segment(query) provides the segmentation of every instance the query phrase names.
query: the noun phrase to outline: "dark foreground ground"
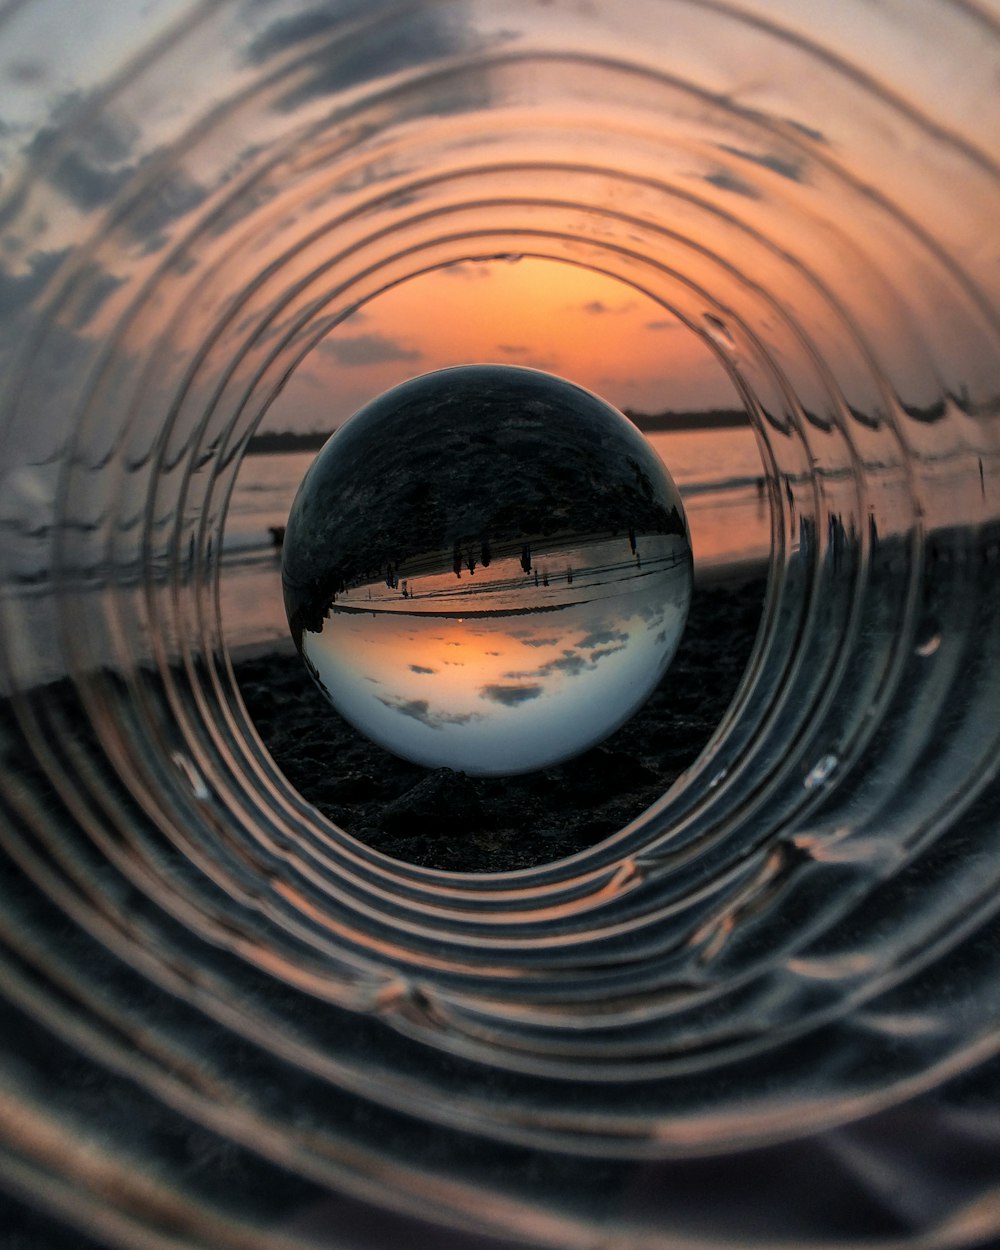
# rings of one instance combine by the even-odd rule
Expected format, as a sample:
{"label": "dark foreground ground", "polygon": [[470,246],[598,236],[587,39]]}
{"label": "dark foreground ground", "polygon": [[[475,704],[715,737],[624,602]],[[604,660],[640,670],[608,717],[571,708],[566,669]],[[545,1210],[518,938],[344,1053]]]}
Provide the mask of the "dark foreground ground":
{"label": "dark foreground ground", "polygon": [[313,683],[298,655],[276,655],[245,661],[236,668],[246,705],[275,761],[298,791],[324,814],[358,838],[397,859],[450,871],[505,871],[562,858],[604,839],[643,811],[695,760],[721,719],[736,690],[752,648],[765,592],[762,578],[745,582],[696,588],[686,631],[671,669],[644,708],[602,744],[561,765],[513,778],[474,778],[446,769],[431,770],[399,759],[361,736],[339,717]]}

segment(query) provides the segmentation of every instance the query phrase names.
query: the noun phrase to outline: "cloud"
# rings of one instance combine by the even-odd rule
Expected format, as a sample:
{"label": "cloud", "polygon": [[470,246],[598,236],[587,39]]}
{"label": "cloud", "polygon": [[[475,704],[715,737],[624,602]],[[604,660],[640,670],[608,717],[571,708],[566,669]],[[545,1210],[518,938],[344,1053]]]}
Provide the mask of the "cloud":
{"label": "cloud", "polygon": [[424,355],[420,350],[407,348],[395,340],[379,334],[372,333],[348,337],[329,337],[320,343],[317,350],[331,356],[340,364],[346,367],[357,367],[399,361],[417,361]]}
{"label": "cloud", "polygon": [[543,693],[543,688],[540,684],[526,685],[505,685],[493,684],[482,688],[480,697],[509,707],[515,706],[538,697]]}
{"label": "cloud", "polygon": [[280,18],[267,27],[249,46],[247,58],[251,64],[259,64],[279,54],[333,30],[339,15],[317,9],[305,12],[289,18]]}
{"label": "cloud", "polygon": [[438,671],[433,668],[415,664],[411,664],[409,667],[412,672],[419,674],[423,674],[432,675]]}
{"label": "cloud", "polygon": [[527,354],[531,349],[525,345],[498,344],[498,350],[502,353],[510,355],[520,355]]}
{"label": "cloud", "polygon": [[533,638],[524,638],[520,639],[523,645],[535,648],[540,648],[558,645],[560,639],[556,637],[554,638],[543,638],[539,639]]}
{"label": "cloud", "polygon": [[786,122],[802,134],[815,141],[826,144],[828,141],[824,133],[812,127],[787,117]]}
{"label": "cloud", "polygon": [[[47,178],[79,209],[89,213],[115,200],[143,170],[155,164],[158,153],[149,152],[136,159],[134,152],[143,134],[132,119],[107,112],[93,119],[83,134],[75,136],[72,147],[64,146],[64,122],[82,112],[87,102],[77,93],[71,93],[58,102],[52,114],[52,124],[39,130],[28,146],[28,154],[39,163],[48,162]],[[153,189],[145,188],[132,204],[123,224],[133,238],[140,242],[148,255],[166,243],[165,228],[197,207],[207,198],[208,190],[181,171],[160,174]]]}
{"label": "cloud", "polygon": [[69,253],[69,249],[51,252],[36,252],[30,255],[25,272],[16,275],[0,266],[0,313],[11,315],[22,312],[40,295]]}
{"label": "cloud", "polygon": [[665,331],[674,330],[680,328],[681,323],[672,319],[659,319],[646,322],[644,328],[655,331]]}
{"label": "cloud", "polygon": [[792,181],[803,182],[803,175],[802,164],[798,161],[788,160],[773,154],[761,153],[756,153],[727,145],[719,145],[720,150],[768,169],[775,173]]}
{"label": "cloud", "polygon": [[411,700],[389,699],[380,697],[379,701],[385,706],[421,723],[432,729],[440,729],[449,724],[464,724],[477,718],[474,713],[454,714],[431,710],[427,700]]}
{"label": "cloud", "polygon": [[582,311],[588,314],[597,316],[622,314],[629,311],[635,307],[635,302],[631,300],[615,306],[609,305],[598,299],[585,302],[581,307]]}
{"label": "cloud", "polygon": [[628,641],[629,635],[620,631],[608,629],[599,631],[593,631],[580,640],[576,645],[580,650],[589,650],[602,645],[613,643],[624,643]]}
{"label": "cloud", "polygon": [[741,195],[750,199],[761,199],[760,194],[754,187],[736,176],[724,170],[721,170],[704,176],[704,180],[719,189]]}
{"label": "cloud", "polygon": [[91,210],[111,201],[132,177],[133,169],[129,166],[112,169],[102,168],[89,162],[78,153],[67,153],[57,164],[50,174],[51,181],[75,204],[83,210]]}
{"label": "cloud", "polygon": [[[573,677],[594,670],[601,659],[626,648],[629,640],[629,634],[611,630],[591,632],[573,648],[564,650],[561,656],[547,662],[532,670],[505,672],[504,677],[512,681],[522,681],[532,679],[544,679],[558,672]],[[534,644],[529,642],[524,645],[553,645],[558,639],[547,639]],[[582,651],[589,651],[589,655],[583,656]],[[541,690],[541,686],[527,688]]]}
{"label": "cloud", "polygon": [[85,106],[85,98],[75,91],[60,99],[52,112],[52,124],[42,128],[35,134],[27,148],[28,155],[38,162],[54,159],[46,175],[71,201],[83,210],[91,210],[111,201],[134,174],[136,168],[129,160],[140,132],[133,123],[105,112],[92,118],[85,132],[76,136],[72,148],[60,152],[64,123],[82,111]]}
{"label": "cloud", "polygon": [[437,272],[443,276],[463,279],[469,281],[480,280],[490,277],[492,272],[491,267],[484,263],[476,263],[460,262],[442,267]]}
{"label": "cloud", "polygon": [[577,675],[588,667],[587,662],[582,656],[573,652],[567,652],[560,658],[548,662],[539,669],[540,674],[556,671],[564,672],[571,676]]}
{"label": "cloud", "polygon": [[76,298],[70,305],[72,316],[72,328],[85,331],[89,322],[97,313],[107,298],[122,285],[125,279],[114,276],[99,266],[88,262],[83,268],[83,272],[76,276]]}
{"label": "cloud", "polygon": [[508,672],[503,675],[507,678],[515,681],[532,678],[544,678],[555,672],[564,672],[574,677],[588,667],[587,662],[582,656],[572,650],[566,650],[561,657],[547,662],[533,670]]}
{"label": "cloud", "polygon": [[589,657],[591,665],[596,665],[599,660],[609,655],[611,655],[626,649],[625,643],[606,647],[592,651]]}
{"label": "cloud", "polygon": [[157,180],[155,194],[144,194],[128,217],[127,226],[133,237],[145,244],[146,254],[150,254],[166,241],[164,232],[173,222],[187,215],[202,204],[208,195],[208,189],[181,172]]}
{"label": "cloud", "polygon": [[[302,58],[292,79],[295,85],[272,106],[279,112],[290,112],[309,101],[328,96],[335,96],[361,83],[381,81],[396,73],[428,64],[463,50],[470,44],[468,29],[458,20],[447,21],[424,13],[418,21],[371,21],[371,0],[339,0],[334,6],[324,4],[294,17],[277,19],[252,42],[246,58],[253,66],[296,53]],[[358,22],[351,38],[335,37],[354,22]],[[471,83],[475,90],[483,91],[482,75]],[[454,111],[461,111],[461,102],[454,103]]]}

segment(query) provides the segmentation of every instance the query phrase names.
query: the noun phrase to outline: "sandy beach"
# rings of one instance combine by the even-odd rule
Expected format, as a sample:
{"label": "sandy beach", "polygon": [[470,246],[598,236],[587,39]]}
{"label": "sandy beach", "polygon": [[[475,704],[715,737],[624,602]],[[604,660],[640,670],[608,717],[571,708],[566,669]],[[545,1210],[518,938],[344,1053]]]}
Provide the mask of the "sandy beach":
{"label": "sandy beach", "polygon": [[472,778],[445,768],[429,769],[404,761],[368,741],[338,716],[312,681],[298,655],[281,651],[244,660],[235,669],[247,707],[273,758],[299,792],[322,813],[361,840],[395,858],[445,870],[479,872],[514,870],[568,856],[611,835],[656,800],[701,753],[734,695],[753,647],[765,592],[764,569],[753,566],[718,566],[696,582],[688,623],[673,664],[651,698],[636,715],[600,745],[562,764],[512,778]]}

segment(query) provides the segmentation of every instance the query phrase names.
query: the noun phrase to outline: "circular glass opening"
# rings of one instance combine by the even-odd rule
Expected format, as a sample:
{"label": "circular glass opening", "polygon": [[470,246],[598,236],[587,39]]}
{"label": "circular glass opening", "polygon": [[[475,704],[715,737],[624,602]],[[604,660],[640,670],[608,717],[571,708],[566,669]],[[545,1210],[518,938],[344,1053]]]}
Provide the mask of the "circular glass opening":
{"label": "circular glass opening", "polygon": [[[639,289],[580,266],[519,256],[457,262],[391,288],[345,317],[298,365],[251,441],[230,504],[221,584],[224,620],[243,696],[264,743],[293,786],[328,819],[391,857],[448,870],[503,871],[573,854],[629,824],[672,785],[709,742],[736,693],[759,623],[772,532],[767,480],[745,410],[708,334],[700,335]],[[388,645],[365,634],[366,613],[341,599],[350,637],[337,644],[328,626],[332,671],[355,675],[348,707],[367,693],[376,718],[374,743],[331,708],[290,653],[278,572],[290,502],[317,449],[360,402],[423,366],[447,367],[486,359],[565,369],[613,394],[665,466],[675,466],[696,559],[691,626],[664,633],[661,661],[673,660],[652,685],[631,671],[608,673],[609,690],[593,690],[597,716],[577,706],[585,684],[624,659],[622,622],[571,622],[554,637],[549,608],[530,639],[510,637],[513,621],[525,633],[523,610],[470,662],[478,676],[456,706],[437,708],[429,688],[442,673],[461,676],[450,653],[484,624],[450,622],[454,638],[432,629],[402,664],[390,691],[359,661],[367,648]],[[580,601],[586,578],[567,583],[566,558],[541,546],[516,521],[508,573],[556,606],[570,592]],[[536,446],[493,447],[519,484],[518,456],[533,456],[537,481],[555,484],[579,509],[576,525],[592,514],[565,465],[537,461],[554,455],[539,420]],[[443,583],[463,593],[484,584],[483,536],[469,533],[454,541],[445,542]],[[507,732],[524,743],[513,768],[470,740],[470,729],[486,727],[482,690],[498,692]],[[352,515],[372,530],[371,505],[382,515],[415,458],[410,447],[373,483],[352,493]],[[607,567],[626,567],[651,599],[671,599],[667,586],[656,589],[654,553],[636,546],[635,525],[624,519],[616,530],[626,561],[608,553]],[[419,586],[398,556],[386,556],[366,592],[411,609],[390,622],[411,619]],[[471,449],[448,439],[456,414],[422,436],[421,450],[441,463],[426,475],[437,489],[451,456],[466,470]],[[559,729],[532,695],[548,682],[573,700]],[[488,449],[472,471],[489,481]],[[480,435],[491,437],[498,415],[486,414]],[[600,474],[602,452],[597,444],[587,472]],[[492,772],[538,775],[490,779],[476,774]],[[339,671],[335,653],[344,647],[352,656]],[[349,476],[337,482],[333,495],[353,488]],[[375,413],[372,444],[362,461],[378,452]],[[689,590],[675,622],[686,619]],[[514,326],[526,342],[510,343]]]}

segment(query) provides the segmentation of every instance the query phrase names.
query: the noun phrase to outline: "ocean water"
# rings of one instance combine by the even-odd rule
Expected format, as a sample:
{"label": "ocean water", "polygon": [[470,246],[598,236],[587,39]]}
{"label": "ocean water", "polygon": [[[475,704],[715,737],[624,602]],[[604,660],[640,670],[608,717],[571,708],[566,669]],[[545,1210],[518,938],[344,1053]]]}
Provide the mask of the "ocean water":
{"label": "ocean water", "polygon": [[[714,576],[729,565],[764,561],[771,548],[771,517],[762,464],[753,433],[750,428],[651,434],[648,439],[662,458],[682,494],[690,530],[696,580]],[[314,453],[291,453],[247,456],[239,474],[228,514],[223,550],[220,597],[226,641],[235,654],[291,645],[282,604],[279,555],[270,530],[284,525],[298,485],[314,457]]]}

